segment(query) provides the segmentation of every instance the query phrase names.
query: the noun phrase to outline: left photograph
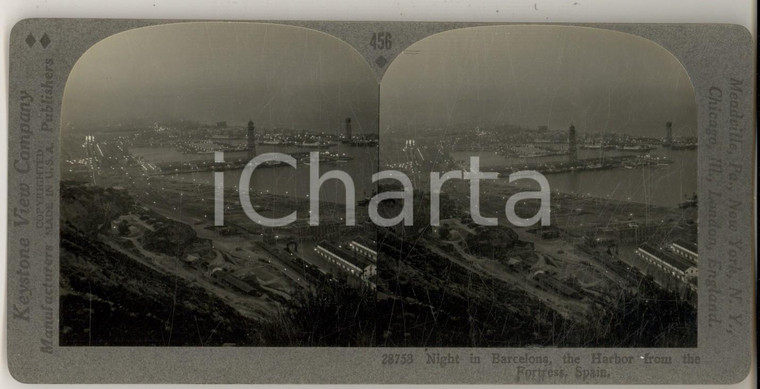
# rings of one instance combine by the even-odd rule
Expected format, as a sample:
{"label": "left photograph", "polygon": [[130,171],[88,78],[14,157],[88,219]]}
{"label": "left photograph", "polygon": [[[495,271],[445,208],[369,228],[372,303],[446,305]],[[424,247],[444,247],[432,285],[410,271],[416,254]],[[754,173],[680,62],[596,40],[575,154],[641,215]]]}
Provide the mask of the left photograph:
{"label": "left photograph", "polygon": [[117,34],[96,43],[79,59],[68,78],[62,104],[60,166],[60,346],[375,346],[375,312],[377,265],[376,231],[368,216],[368,199],[377,192],[370,178],[378,169],[378,81],[363,57],[345,42],[324,33],[300,27],[259,23],[196,22],[144,27]]}

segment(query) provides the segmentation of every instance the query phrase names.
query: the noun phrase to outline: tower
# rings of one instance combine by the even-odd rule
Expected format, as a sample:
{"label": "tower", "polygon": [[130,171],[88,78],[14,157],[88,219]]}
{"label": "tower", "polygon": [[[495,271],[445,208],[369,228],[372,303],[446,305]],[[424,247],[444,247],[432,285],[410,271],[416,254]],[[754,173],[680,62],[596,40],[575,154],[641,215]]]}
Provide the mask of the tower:
{"label": "tower", "polygon": [[666,125],[666,134],[665,138],[664,145],[668,147],[672,146],[672,122],[667,120]]}
{"label": "tower", "polygon": [[346,140],[350,142],[352,139],[352,132],[351,119],[350,117],[345,119],[345,136]]}
{"label": "tower", "polygon": [[252,159],[256,156],[255,141],[255,127],[253,121],[249,120],[247,128],[247,144],[248,160]]}
{"label": "tower", "polygon": [[575,128],[572,123],[569,128],[568,141],[569,161],[573,163],[577,161],[577,137]]}

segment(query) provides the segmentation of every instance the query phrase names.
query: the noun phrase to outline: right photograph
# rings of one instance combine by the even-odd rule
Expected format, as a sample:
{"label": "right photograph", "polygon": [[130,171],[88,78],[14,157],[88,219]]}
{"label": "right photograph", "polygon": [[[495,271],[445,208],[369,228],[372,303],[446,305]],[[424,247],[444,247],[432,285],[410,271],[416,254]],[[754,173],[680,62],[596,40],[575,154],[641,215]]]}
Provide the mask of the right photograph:
{"label": "right photograph", "polygon": [[594,28],[526,25],[464,28],[434,35],[410,46],[391,63],[380,85],[379,170],[395,171],[409,180],[381,179],[378,192],[406,189],[407,197],[381,200],[377,213],[387,218],[405,214],[403,222],[377,230],[378,268],[376,315],[378,346],[401,347],[696,347],[698,265],[697,110],[693,86],[683,66],[672,54],[654,42],[633,35]]}

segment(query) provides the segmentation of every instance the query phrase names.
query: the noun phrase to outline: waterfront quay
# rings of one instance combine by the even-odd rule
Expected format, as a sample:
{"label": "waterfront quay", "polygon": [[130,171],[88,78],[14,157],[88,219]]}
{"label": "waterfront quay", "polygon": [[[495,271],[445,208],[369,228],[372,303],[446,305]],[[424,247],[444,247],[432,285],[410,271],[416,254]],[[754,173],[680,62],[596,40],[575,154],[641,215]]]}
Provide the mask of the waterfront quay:
{"label": "waterfront quay", "polygon": [[502,175],[508,175],[517,171],[524,170],[532,170],[537,171],[543,174],[551,174],[581,171],[590,171],[622,168],[631,169],[640,167],[671,164],[673,161],[665,157],[661,157],[646,155],[632,155],[628,156],[613,156],[601,158],[588,158],[569,161],[533,162],[534,163],[515,164],[501,168],[493,169]]}
{"label": "waterfront quay", "polygon": [[[216,162],[212,160],[178,161],[151,163],[146,163],[142,164],[143,169],[150,175],[168,175],[214,171],[238,170],[242,169],[250,162],[250,158],[239,157],[223,162]],[[350,160],[352,157],[342,154],[321,151],[319,159],[320,163],[327,163]],[[286,154],[301,162],[308,163],[310,156],[310,152],[295,152]],[[280,167],[289,165],[283,162],[273,161],[267,161],[258,167]]]}

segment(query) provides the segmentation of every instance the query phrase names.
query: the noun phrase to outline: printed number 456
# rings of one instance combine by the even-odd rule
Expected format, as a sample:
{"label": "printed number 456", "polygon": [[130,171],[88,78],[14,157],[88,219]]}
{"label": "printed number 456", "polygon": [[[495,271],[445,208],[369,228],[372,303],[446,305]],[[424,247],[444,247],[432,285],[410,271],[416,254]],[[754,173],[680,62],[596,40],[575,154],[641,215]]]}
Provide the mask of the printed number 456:
{"label": "printed number 456", "polygon": [[391,49],[392,45],[392,37],[390,32],[377,32],[373,33],[370,41],[370,46],[377,50],[384,50]]}

